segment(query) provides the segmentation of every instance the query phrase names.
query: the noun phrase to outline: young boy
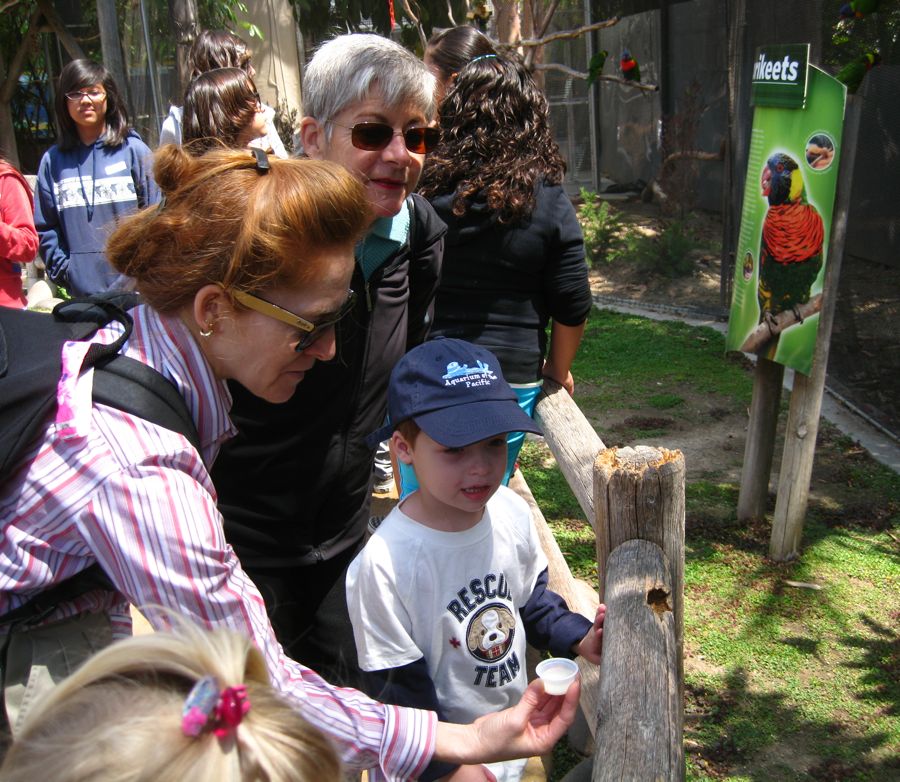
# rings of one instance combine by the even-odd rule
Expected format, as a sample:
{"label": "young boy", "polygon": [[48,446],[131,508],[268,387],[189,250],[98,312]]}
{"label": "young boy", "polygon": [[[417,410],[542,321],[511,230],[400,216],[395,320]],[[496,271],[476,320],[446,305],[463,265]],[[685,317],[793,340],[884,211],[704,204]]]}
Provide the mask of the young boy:
{"label": "young boy", "polygon": [[[414,467],[420,487],[389,514],[347,570],[347,596],[360,664],[380,687],[377,694],[386,702],[437,710],[442,719],[462,723],[517,703],[526,687],[525,642],[559,656],[581,656],[599,663],[604,607],[599,608],[594,622],[570,611],[561,597],[547,589],[547,562],[534,530],[528,504],[502,483],[507,457],[506,434],[511,431],[541,432],[535,422],[519,408],[516,395],[503,378],[495,355],[482,348],[456,339],[439,339],[420,345],[405,355],[392,372],[388,394],[389,419],[396,424],[372,433],[372,442],[390,436],[397,460]],[[499,780],[519,780],[525,760],[489,766]],[[454,769],[434,762],[420,779],[432,780]],[[483,768],[459,768],[455,780],[470,772],[473,778],[485,779]]]}

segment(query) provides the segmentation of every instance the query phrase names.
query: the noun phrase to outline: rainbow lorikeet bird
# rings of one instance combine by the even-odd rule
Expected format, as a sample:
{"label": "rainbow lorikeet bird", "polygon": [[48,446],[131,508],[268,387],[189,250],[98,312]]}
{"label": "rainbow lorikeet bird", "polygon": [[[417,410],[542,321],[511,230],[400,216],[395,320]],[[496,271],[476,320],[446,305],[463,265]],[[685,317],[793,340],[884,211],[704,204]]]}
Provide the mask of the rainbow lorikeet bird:
{"label": "rainbow lorikeet bird", "polygon": [[866,52],[853,60],[841,68],[834,77],[846,85],[849,93],[855,93],[859,87],[866,73],[881,62],[881,56],[876,52]]}
{"label": "rainbow lorikeet bird", "polygon": [[851,1],[842,5],[839,12],[842,19],[862,18],[866,15],[877,11],[881,0],[849,0]]}
{"label": "rainbow lorikeet bird", "polygon": [[587,85],[590,86],[598,78],[601,73],[608,55],[608,50],[600,50],[592,56],[588,64],[588,74]]}
{"label": "rainbow lorikeet bird", "polygon": [[[798,307],[809,300],[811,288],[821,269],[823,261],[824,227],[822,219],[815,207],[806,202],[802,174],[796,161],[785,153],[775,153],[768,160],[761,176],[762,195],[766,197],[769,205],[763,224],[759,261],[758,298],[760,309],[760,322],[771,323],[776,314],[792,309],[802,323]],[[777,337],[770,342],[767,357],[772,358],[777,347]]]}
{"label": "rainbow lorikeet bird", "polygon": [[640,68],[636,59],[631,54],[627,48],[623,50],[620,61],[620,68],[623,78],[629,81],[640,82]]}

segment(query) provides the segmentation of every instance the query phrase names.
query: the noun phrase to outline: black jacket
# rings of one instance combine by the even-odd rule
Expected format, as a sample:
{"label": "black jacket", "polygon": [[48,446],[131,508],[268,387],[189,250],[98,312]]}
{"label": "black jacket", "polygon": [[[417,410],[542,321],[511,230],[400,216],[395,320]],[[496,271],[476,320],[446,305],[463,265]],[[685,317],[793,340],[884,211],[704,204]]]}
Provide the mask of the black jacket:
{"label": "black jacket", "polygon": [[373,453],[364,438],[384,423],[389,373],[407,350],[427,338],[433,300],[438,281],[446,227],[423,198],[413,195],[415,218],[411,221],[409,241],[365,282],[359,267],[355,269],[351,286],[359,295],[355,310],[337,326],[337,355],[331,362],[315,364],[288,403],[272,405],[252,395],[236,382],[229,383],[235,401],[230,415],[240,433],[220,451],[212,472],[228,539],[246,567],[292,567],[329,559],[362,540],[368,519]]}
{"label": "black jacket", "polygon": [[577,326],[587,318],[592,302],[581,227],[571,202],[561,185],[538,185],[535,206],[530,217],[506,225],[500,224],[485,200],[479,196],[461,218],[452,214],[452,194],[437,196],[431,201],[438,215],[448,226],[440,286],[435,303],[435,322],[430,336],[456,337],[486,347],[497,355],[506,380],[511,383],[528,383],[538,381],[547,347],[546,327],[551,319],[565,326]]}

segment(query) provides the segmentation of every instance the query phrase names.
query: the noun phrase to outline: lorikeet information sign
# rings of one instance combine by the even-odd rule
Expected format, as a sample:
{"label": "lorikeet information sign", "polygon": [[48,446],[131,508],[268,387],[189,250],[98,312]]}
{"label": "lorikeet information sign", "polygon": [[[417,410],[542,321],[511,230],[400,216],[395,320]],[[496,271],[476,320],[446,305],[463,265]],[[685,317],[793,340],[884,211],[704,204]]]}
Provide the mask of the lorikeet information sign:
{"label": "lorikeet information sign", "polygon": [[785,44],[768,46],[757,49],[752,75],[751,106],[770,106],[788,108],[803,108],[807,99],[809,44]]}
{"label": "lorikeet information sign", "polygon": [[806,105],[800,110],[757,105],[754,114],[726,350],[751,351],[808,375],[811,369],[817,329],[837,181],[846,93],[845,86],[815,66],[809,66]]}

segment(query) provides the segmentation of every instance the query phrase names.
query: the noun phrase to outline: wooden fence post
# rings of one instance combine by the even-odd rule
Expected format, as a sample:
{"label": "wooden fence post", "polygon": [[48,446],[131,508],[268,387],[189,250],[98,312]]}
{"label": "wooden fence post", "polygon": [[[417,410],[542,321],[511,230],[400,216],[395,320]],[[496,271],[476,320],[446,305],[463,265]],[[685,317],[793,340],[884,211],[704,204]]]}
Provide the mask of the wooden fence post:
{"label": "wooden fence post", "polygon": [[611,551],[630,539],[642,539],[658,545],[666,555],[671,571],[671,589],[678,654],[679,692],[682,688],[684,544],[685,493],[685,467],[682,452],[644,446],[613,448],[601,453],[596,459],[594,476],[597,554],[601,602],[607,602],[604,594],[607,562]]}
{"label": "wooden fence post", "polygon": [[608,558],[605,591],[607,604],[592,778],[593,782],[619,782],[623,780],[660,780],[664,782],[680,782],[685,776],[683,745],[683,712],[679,668],[679,646],[676,640],[671,566],[659,546],[645,540],[629,540],[616,548]]}

